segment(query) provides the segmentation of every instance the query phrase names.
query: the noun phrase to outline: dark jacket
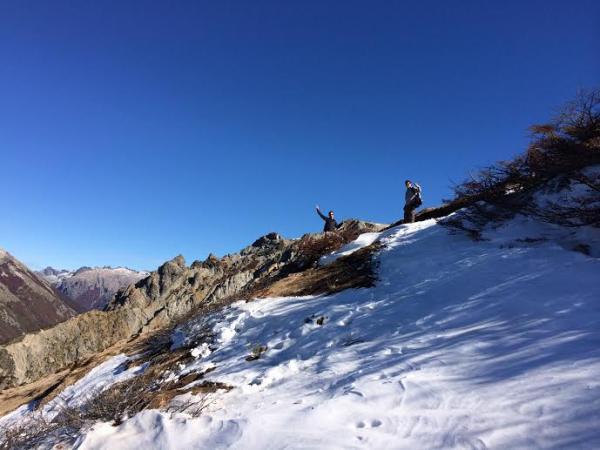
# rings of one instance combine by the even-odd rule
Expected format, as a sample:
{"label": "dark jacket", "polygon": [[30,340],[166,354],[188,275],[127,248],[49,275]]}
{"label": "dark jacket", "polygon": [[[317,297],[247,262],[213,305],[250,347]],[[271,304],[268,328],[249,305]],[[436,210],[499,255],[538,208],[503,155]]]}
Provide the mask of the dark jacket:
{"label": "dark jacket", "polygon": [[317,212],[322,219],[323,219],[325,223],[323,231],[326,232],[330,231],[334,231],[337,229],[338,225],[336,220],[328,217],[321,213],[321,211],[317,209]]}
{"label": "dark jacket", "polygon": [[409,205],[413,206],[416,203],[421,203],[421,188],[418,184],[414,183],[411,187],[407,188],[405,195],[405,205]]}

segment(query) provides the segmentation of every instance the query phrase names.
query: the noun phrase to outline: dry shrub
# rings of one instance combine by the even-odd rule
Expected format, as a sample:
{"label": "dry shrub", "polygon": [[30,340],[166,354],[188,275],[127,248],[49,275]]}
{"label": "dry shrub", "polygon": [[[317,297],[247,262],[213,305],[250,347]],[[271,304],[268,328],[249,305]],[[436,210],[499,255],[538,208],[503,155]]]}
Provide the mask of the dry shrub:
{"label": "dry shrub", "polygon": [[68,443],[73,441],[79,429],[61,421],[51,420],[46,419],[43,414],[33,412],[28,418],[21,421],[17,424],[0,429],[0,450],[27,450],[33,448],[37,448],[48,442],[57,443]]}
{"label": "dry shrub", "polygon": [[[532,204],[527,204],[523,209],[529,214],[545,222],[556,224],[563,226],[570,227],[587,226],[600,227],[600,173],[590,177],[580,173],[569,178],[588,187],[593,194],[579,195],[572,195],[569,199],[569,205],[562,204],[555,201],[548,202],[542,207]],[[567,178],[565,182],[570,181]]]}
{"label": "dry shrub", "polygon": [[147,407],[152,399],[157,388],[149,377],[141,375],[120,383],[115,384],[97,395],[93,395],[86,401],[82,407],[68,410],[72,414],[77,415],[83,423],[100,421],[105,422],[110,422],[115,426],[121,424],[124,418],[133,416]]}
{"label": "dry shrub", "polygon": [[[82,430],[98,422],[109,422],[116,426],[120,424],[126,419],[149,407],[154,399],[161,393],[161,387],[148,375],[141,375],[125,381],[118,383],[103,391],[89,393],[78,406],[62,407],[56,416],[50,419],[41,411],[35,411],[16,425],[0,430],[0,450],[15,450],[35,448],[47,444],[71,444]],[[181,400],[176,397],[187,392],[202,392],[202,386],[197,389],[179,390],[174,389],[168,392],[163,410],[171,413],[182,412],[197,418],[209,404],[207,395]]]}
{"label": "dry shrub", "polygon": [[503,220],[517,213],[530,214],[549,222],[572,226],[588,225],[600,226],[600,212],[598,206],[598,198],[573,199],[574,206],[570,207],[549,203],[541,209],[532,205],[531,194],[550,180],[562,176],[566,180],[579,178],[596,192],[600,192],[598,180],[585,179],[579,170],[591,165],[600,164],[600,89],[586,92],[582,91],[573,102],[569,103],[550,123],[534,125],[530,128],[532,139],[525,153],[509,161],[500,162],[483,169],[454,188],[455,199],[445,206],[451,212],[469,205],[469,210],[442,222],[445,226],[466,231],[474,237],[479,235],[484,225],[493,221]]}
{"label": "dry shrub", "polygon": [[322,256],[337,250],[346,244],[356,239],[360,233],[355,229],[346,227],[342,224],[338,230],[330,232],[326,232],[316,235],[306,235],[301,238],[299,245],[298,251],[302,258],[306,260],[309,266],[315,265]]}
{"label": "dry shrub", "polygon": [[188,415],[192,417],[200,417],[203,413],[212,403],[207,396],[204,396],[199,399],[185,398],[176,398],[172,401],[169,404],[164,410],[172,414],[179,413],[183,413]]}
{"label": "dry shrub", "polygon": [[343,239],[337,232],[326,232],[319,235],[310,235],[302,237],[299,247],[299,253],[307,260],[315,262],[322,256],[338,249],[343,245]]}

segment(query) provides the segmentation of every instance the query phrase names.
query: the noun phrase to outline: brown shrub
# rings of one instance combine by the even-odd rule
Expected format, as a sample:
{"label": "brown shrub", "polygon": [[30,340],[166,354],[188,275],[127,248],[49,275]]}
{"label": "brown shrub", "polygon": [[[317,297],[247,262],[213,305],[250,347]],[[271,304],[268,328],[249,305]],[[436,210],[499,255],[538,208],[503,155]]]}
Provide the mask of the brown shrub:
{"label": "brown shrub", "polygon": [[356,239],[360,234],[356,229],[348,228],[341,226],[338,230],[330,232],[326,232],[316,235],[306,235],[301,238],[298,249],[299,253],[308,263],[308,265],[315,265],[322,256],[337,250],[346,244]]}
{"label": "brown shrub", "polygon": [[[43,412],[35,412],[15,425],[0,430],[0,450],[15,450],[35,448],[48,443],[70,445],[82,430],[98,422],[109,422],[116,426],[122,423],[125,418],[133,416],[139,412],[150,407],[157,407],[171,413],[180,412],[196,417],[210,404],[206,395],[182,400],[175,397],[187,393],[214,392],[218,387],[200,385],[187,389],[181,389],[179,383],[165,390],[153,380],[151,374],[144,374],[116,384],[101,392],[90,392],[78,406],[61,408],[58,414],[50,420]],[[161,402],[156,401],[162,395]]]}
{"label": "brown shrub", "polygon": [[[575,206],[569,207],[549,203],[543,208],[532,207],[530,194],[550,180],[558,176],[569,178],[581,177],[580,170],[594,164],[600,164],[600,89],[587,92],[581,92],[574,101],[566,105],[560,114],[547,124],[532,125],[532,139],[525,153],[510,161],[500,162],[481,170],[469,179],[454,187],[455,199],[445,206],[448,211],[469,206],[469,211],[462,211],[459,217],[450,218],[441,223],[455,229],[461,229],[474,236],[478,235],[485,224],[495,220],[503,220],[517,213],[530,214],[549,222],[572,226],[589,225],[600,226],[600,211],[596,205],[597,199],[574,199]],[[597,190],[597,181],[586,180],[589,186]],[[426,217],[417,217],[420,221]]]}

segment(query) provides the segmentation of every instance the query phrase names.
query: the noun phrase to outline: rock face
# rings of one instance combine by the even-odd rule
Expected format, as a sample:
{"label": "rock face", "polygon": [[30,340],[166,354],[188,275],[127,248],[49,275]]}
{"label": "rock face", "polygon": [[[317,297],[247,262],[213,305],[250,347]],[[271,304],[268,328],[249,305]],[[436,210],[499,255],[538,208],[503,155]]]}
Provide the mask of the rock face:
{"label": "rock face", "polygon": [[7,252],[0,248],[0,342],[5,342],[26,333],[57,324],[73,316],[75,312],[53,288],[48,282],[31,271],[23,264]]}
{"label": "rock face", "polygon": [[62,295],[69,299],[79,313],[95,309],[103,309],[113,297],[117,291],[148,276],[149,272],[137,271],[122,267],[113,268],[109,267],[83,267],[75,271],[56,270],[51,267],[48,267],[39,273],[58,290]]}
{"label": "rock face", "polygon": [[[306,258],[302,246],[310,236],[295,240],[289,240],[270,232],[237,254],[227,255],[219,259],[212,255],[203,261],[195,261],[189,268],[181,255],[165,263],[147,277],[117,293],[104,311],[91,311],[77,316],[50,329],[27,335],[21,341],[0,347],[0,389],[34,381],[47,374],[68,366],[106,348],[123,339],[168,326],[200,306],[213,304],[229,298],[244,298],[276,281],[313,266],[316,261]],[[348,221],[341,229],[356,233],[382,230],[385,226],[356,221]]]}

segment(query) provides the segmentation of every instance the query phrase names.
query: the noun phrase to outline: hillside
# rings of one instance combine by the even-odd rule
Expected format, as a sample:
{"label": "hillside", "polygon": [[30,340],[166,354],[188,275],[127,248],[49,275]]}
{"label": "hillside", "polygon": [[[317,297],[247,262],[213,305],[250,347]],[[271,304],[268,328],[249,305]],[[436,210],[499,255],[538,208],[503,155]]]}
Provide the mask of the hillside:
{"label": "hillside", "polygon": [[160,266],[156,272],[118,292],[103,311],[90,311],[42,331],[28,334],[0,348],[0,449],[71,447],[81,449],[297,448],[590,449],[600,448],[600,283],[600,94],[595,93],[572,105],[552,123],[533,127],[534,138],[524,155],[485,168],[455,188],[455,198],[438,207],[425,208],[417,216],[418,223],[383,225],[350,219],[334,232],[288,239],[271,232],[235,254],[186,263],[181,255]]}
{"label": "hillside", "polygon": [[382,230],[384,225],[348,220],[335,236],[307,235],[297,240],[285,239],[275,233],[268,234],[236,254],[227,255],[219,259],[211,255],[204,261],[195,261],[188,267],[181,255],[165,263],[147,277],[119,292],[104,311],[91,311],[79,315],[41,333],[31,333],[0,348],[0,390],[33,382],[45,376],[80,363],[122,341],[127,341],[172,325],[189,314],[207,308],[220,307],[242,297],[260,294],[261,290],[286,277],[300,274],[300,279],[307,276],[304,287],[285,291],[313,293],[329,291],[337,282],[337,290],[371,283],[370,270],[362,268],[366,265],[357,260],[355,266],[335,265],[329,270],[311,271],[320,254],[332,245],[355,237],[362,232]]}
{"label": "hillside", "polygon": [[[73,442],[78,449],[182,448],[335,448],[552,449],[600,447],[600,382],[600,319],[598,274],[600,270],[600,229],[588,226],[571,227],[544,222],[535,216],[517,213],[508,219],[484,224],[477,239],[447,224],[456,222],[457,214],[440,221],[429,220],[364,234],[321,260],[318,272],[350,261],[356,255],[374,251],[375,284],[314,295],[257,298],[194,314],[140,348],[111,356],[65,389],[42,400],[41,411],[58,424],[37,436],[38,442]],[[597,191],[573,178],[552,183],[530,195],[538,207],[560,198],[565,207],[581,195],[598,202]],[[289,291],[304,279],[314,280],[311,269],[270,282],[258,293]],[[17,431],[24,425],[35,436],[27,405],[0,420],[0,424]],[[71,407],[82,419],[78,425],[60,420]],[[598,177],[600,166],[585,169],[589,176]],[[96,410],[102,404],[114,405],[110,413]]]}
{"label": "hillside", "polygon": [[76,313],[54,289],[50,284],[30,270],[26,266],[4,250],[0,249],[0,343],[8,341],[26,333],[48,327],[72,317]]}
{"label": "hillside", "polygon": [[78,312],[83,312],[95,309],[103,309],[118,291],[148,276],[148,272],[134,270],[122,267],[83,267],[74,271],[58,270],[49,267],[38,273],[50,283],[64,296],[72,301]]}
{"label": "hillside", "polygon": [[[125,448],[260,448],[420,448],[596,448],[600,443],[600,384],[597,379],[600,367],[599,261],[552,244],[520,244],[518,239],[543,235],[547,230],[534,231],[525,223],[515,223],[488,235],[489,241],[478,245],[461,236],[452,236],[432,221],[392,229],[379,236],[384,247],[379,256],[379,282],[376,288],[346,291],[332,296],[273,298],[238,304],[215,316],[194,321],[178,329],[177,338],[194,340],[208,321],[214,337],[189,350],[193,359],[167,376],[180,379],[194,372],[207,373],[205,379],[234,388],[214,393],[207,414],[194,421],[154,410],[143,412],[115,428],[108,424],[99,425],[80,439],[82,449]],[[256,361],[246,360],[259,345],[266,349]]]}

